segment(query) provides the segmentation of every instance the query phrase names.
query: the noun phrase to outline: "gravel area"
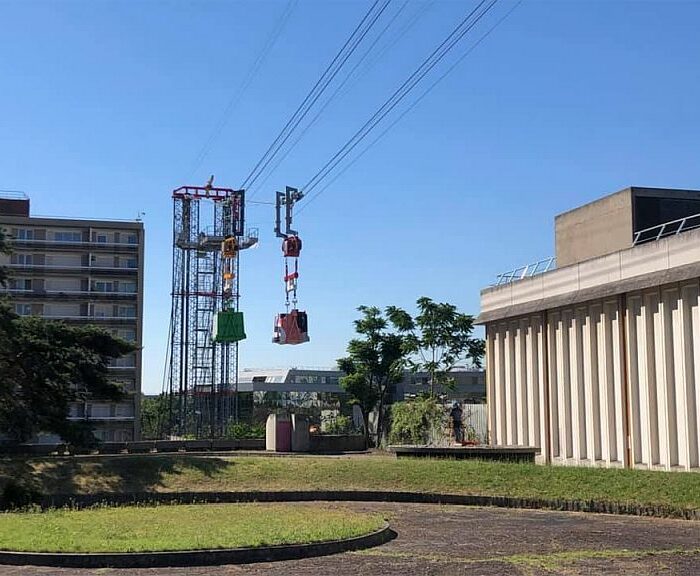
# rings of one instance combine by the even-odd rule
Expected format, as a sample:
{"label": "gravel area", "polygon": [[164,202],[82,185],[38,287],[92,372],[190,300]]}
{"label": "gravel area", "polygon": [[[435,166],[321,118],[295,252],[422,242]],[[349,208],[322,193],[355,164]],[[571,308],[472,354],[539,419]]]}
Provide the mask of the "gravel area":
{"label": "gravel area", "polygon": [[[83,576],[204,576],[281,574],[293,576],[339,572],[343,576],[398,575],[513,575],[534,576],[560,574],[573,576],[598,574],[643,576],[656,574],[690,576],[700,575],[700,522],[605,515],[418,504],[370,503],[334,503],[335,507],[366,511],[382,511],[399,536],[383,546],[365,551],[287,562],[233,566],[131,570],[86,570],[0,566],[0,576],[65,576],[72,574]],[[299,503],[298,506],[314,506],[314,503]]]}

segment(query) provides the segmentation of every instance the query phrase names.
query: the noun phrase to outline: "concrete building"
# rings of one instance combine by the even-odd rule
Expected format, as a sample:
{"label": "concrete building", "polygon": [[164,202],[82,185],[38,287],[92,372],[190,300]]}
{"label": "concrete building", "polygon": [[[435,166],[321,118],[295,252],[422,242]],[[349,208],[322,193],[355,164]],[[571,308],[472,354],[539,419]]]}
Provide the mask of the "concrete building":
{"label": "concrete building", "polygon": [[[314,393],[344,395],[344,390],[340,387],[339,380],[344,374],[338,370],[318,368],[291,368],[287,369],[246,369],[241,372],[239,378],[239,392],[257,392],[298,393],[305,394]],[[485,371],[459,367],[450,373],[456,382],[453,390],[436,390],[436,394],[444,394],[448,400],[458,400],[478,403],[486,400]],[[398,402],[429,391],[428,373],[413,373],[406,372],[402,381],[389,389],[390,402]]]}
{"label": "concrete building", "polygon": [[[447,401],[457,401],[469,403],[482,403],[486,401],[485,370],[462,367],[456,367],[449,375],[454,381],[453,389],[437,387],[434,393]],[[407,373],[404,378],[397,386],[395,401],[399,401],[419,395],[430,391],[429,380],[429,373],[420,372],[415,374]]]}
{"label": "concrete building", "polygon": [[[362,427],[362,417],[359,409],[349,404],[350,399],[340,385],[339,380],[344,374],[338,370],[318,368],[291,368],[287,369],[246,369],[239,374],[240,418],[245,421],[263,422],[272,411],[282,408],[306,414],[315,423],[319,423],[323,429],[327,422],[340,414],[353,418],[354,427]],[[484,370],[477,370],[460,367],[452,372],[456,387],[452,390],[436,390],[444,402],[463,401],[465,425],[483,440],[486,436],[485,402],[486,397],[485,374]],[[413,374],[406,371],[403,380],[390,388],[388,403],[403,401],[429,391],[428,375],[424,373]],[[370,416],[370,429],[375,431],[376,417]]]}
{"label": "concrete building", "polygon": [[36,315],[73,324],[92,324],[106,329],[123,339],[135,342],[139,350],[114,362],[109,368],[128,393],[121,403],[98,402],[71,405],[70,419],[91,420],[95,427],[95,435],[102,441],[127,441],[139,438],[139,404],[141,385],[141,368],[144,230],[141,222],[88,220],[36,217],[30,216],[30,200],[22,195],[4,195],[0,199],[0,227],[10,239],[12,251],[10,256],[0,254],[0,263],[9,267],[12,277],[7,289],[16,313],[22,315]]}
{"label": "concrete building", "polygon": [[539,447],[541,461],[558,464],[691,470],[700,469],[700,229],[700,191],[630,188],[556,217],[556,268],[540,274],[537,265],[499,276],[499,284],[482,290],[479,322],[485,325],[487,344],[487,385],[490,442],[495,445],[527,445]]}

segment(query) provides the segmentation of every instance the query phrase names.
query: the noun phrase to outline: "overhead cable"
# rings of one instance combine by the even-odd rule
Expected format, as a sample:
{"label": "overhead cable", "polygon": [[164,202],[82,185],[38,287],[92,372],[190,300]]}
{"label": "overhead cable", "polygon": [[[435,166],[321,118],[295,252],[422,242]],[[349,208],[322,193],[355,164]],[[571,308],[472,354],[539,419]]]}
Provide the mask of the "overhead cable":
{"label": "overhead cable", "polygon": [[[285,159],[297,145],[306,134],[310,128],[312,128],[329,105],[339,94],[342,89],[352,77],[355,72],[373,50],[378,42],[392,25],[408,4],[409,0],[404,0],[403,4],[398,9],[384,27],[378,34],[370,45],[330,96],[324,103],[311,120],[301,131],[295,139],[277,159],[267,172],[263,180],[259,181],[254,189],[249,187],[251,197],[260,190]],[[368,66],[365,71],[369,70]]]}
{"label": "overhead cable", "polygon": [[309,197],[305,203],[297,210],[297,216],[319,196],[324,192],[350,168],[358,161],[391,130],[397,124],[411,111],[441,82],[468,56],[504,21],[508,18],[517,7],[521,4],[523,0],[518,0],[506,14],[505,14],[496,22],[473,44],[406,109],[356,156],[349,162],[328,181],[325,186]]}
{"label": "overhead cable", "polygon": [[392,0],[384,0],[375,13],[379,0],[375,0],[367,12],[318,80],[292,115],[278,135],[259,160],[243,182],[240,187],[245,188],[250,187],[260,176],[293,132],[338,73],[388,6]]}
{"label": "overhead cable", "polygon": [[494,6],[499,0],[481,0],[478,4],[457,26],[448,36],[420,65],[398,89],[388,98],[361,128],[356,131],[353,135],[301,189],[307,195],[323,181],[338,164],[387,116],[411,91],[454,47]]}

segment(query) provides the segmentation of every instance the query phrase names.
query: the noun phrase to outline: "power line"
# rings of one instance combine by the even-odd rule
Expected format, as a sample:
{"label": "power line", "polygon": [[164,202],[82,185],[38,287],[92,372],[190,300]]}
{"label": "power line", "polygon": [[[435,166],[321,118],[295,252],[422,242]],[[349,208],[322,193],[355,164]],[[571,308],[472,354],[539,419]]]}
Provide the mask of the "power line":
{"label": "power line", "polygon": [[[365,15],[328,66],[320,78],[312,88],[284,127],[243,182],[241,188],[250,187],[276,155],[295,129],[306,115],[356,49],[359,44],[374,25],[392,0],[385,0],[377,13],[371,16],[380,0],[375,0]],[[367,25],[364,23],[371,18]]]}
{"label": "power line", "polygon": [[320,190],[308,198],[308,199],[300,208],[297,212],[297,216],[318,197],[324,192],[375,145],[397,124],[411,111],[441,82],[495,30],[499,25],[509,17],[522,2],[524,0],[518,0],[506,14],[505,14],[493,25],[466,51],[439,77],[407,108],[368,145],[356,156],[348,163]]}
{"label": "power line", "polygon": [[350,91],[356,84],[358,80],[369,72],[383,57],[388,51],[392,49],[434,4],[436,0],[429,0],[421,5],[401,28],[397,32],[378,52],[374,57],[369,60],[354,80],[345,91],[343,95]]}
{"label": "power line", "polygon": [[453,47],[491,10],[498,0],[490,0],[485,9],[479,12],[487,0],[481,0],[477,6],[468,14],[448,36],[421,64],[411,75],[385,102],[375,113],[331,158],[301,189],[307,194],[317,186],[371,131],[386,115],[398,105],[434,66],[438,64]]}
{"label": "power line", "polygon": [[[265,184],[272,175],[305,135],[311,127],[313,127],[331,102],[337,97],[341,90],[351,78],[353,74],[372,51],[378,42],[392,25],[408,4],[409,0],[405,0],[402,4],[382,30],[381,30],[372,43],[341,82],[308,124],[302,130],[291,144],[267,172],[263,180],[258,183],[254,190],[250,190],[250,197],[256,194]],[[370,69],[366,67],[365,72]]]}
{"label": "power line", "polygon": [[289,0],[280,16],[276,21],[261,50],[251,65],[240,85],[227,104],[210,134],[198,154],[186,179],[189,180],[202,163],[213,147],[229,120],[232,112],[239,103],[244,95],[255,79],[275,44],[281,35],[292,13],[298,4],[298,0]]}
{"label": "power line", "polygon": [[375,113],[302,188],[307,194],[317,186],[371,131],[395,106],[399,104],[433,67],[438,64],[451,49],[460,41],[463,36],[475,26],[478,22],[495,4],[499,0],[491,0],[490,4],[467,26],[468,22],[479,10],[486,0],[481,0],[477,6],[468,14],[448,36],[420,65],[409,77],[382,105]]}

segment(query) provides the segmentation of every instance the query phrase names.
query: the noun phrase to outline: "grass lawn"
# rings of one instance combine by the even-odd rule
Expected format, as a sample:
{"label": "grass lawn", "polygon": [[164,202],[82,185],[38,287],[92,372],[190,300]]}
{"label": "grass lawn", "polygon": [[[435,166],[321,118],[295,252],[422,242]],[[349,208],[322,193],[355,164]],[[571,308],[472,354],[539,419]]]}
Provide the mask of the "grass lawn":
{"label": "grass lawn", "polygon": [[109,458],[37,459],[26,460],[10,459],[0,460],[0,477],[13,477],[46,493],[81,493],[143,491],[243,491],[310,490],[321,489],[411,491],[605,501],[669,506],[679,508],[700,508],[700,474],[634,470],[561,467],[462,460],[398,459],[378,456],[366,457],[325,458],[233,457],[227,458],[178,455],[153,455]]}
{"label": "grass lawn", "polygon": [[0,549],[18,551],[49,552],[121,552],[228,548],[316,542],[353,537],[374,531],[382,527],[384,520],[379,515],[362,514],[345,509],[312,506],[265,504],[214,504],[210,505],[184,505],[146,506],[86,509],[78,511],[60,510],[0,514]]}

